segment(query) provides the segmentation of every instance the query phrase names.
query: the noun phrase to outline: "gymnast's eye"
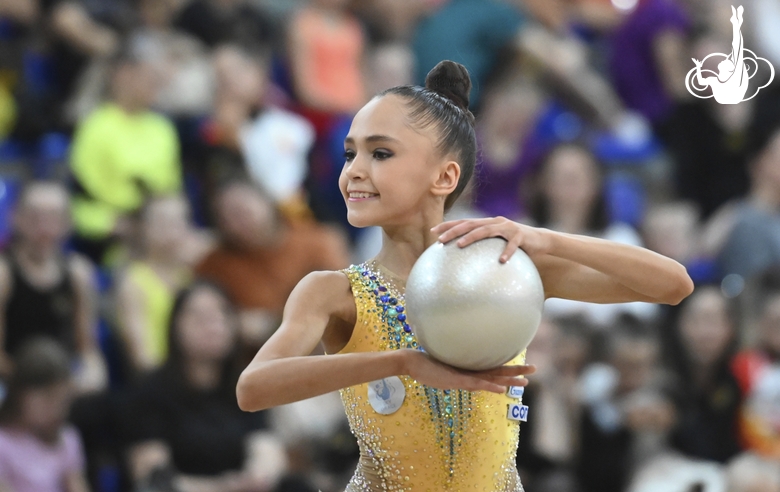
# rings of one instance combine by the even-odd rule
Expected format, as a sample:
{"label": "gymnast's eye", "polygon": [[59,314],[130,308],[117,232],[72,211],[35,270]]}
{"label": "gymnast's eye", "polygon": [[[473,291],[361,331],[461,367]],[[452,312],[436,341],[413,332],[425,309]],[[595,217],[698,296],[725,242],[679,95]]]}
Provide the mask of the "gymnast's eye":
{"label": "gymnast's eye", "polygon": [[373,155],[374,159],[379,160],[385,160],[393,156],[394,155],[390,152],[386,150],[382,149],[378,149],[373,152]]}
{"label": "gymnast's eye", "polygon": [[344,158],[346,162],[352,161],[355,157],[356,153],[352,150],[351,149],[347,149],[344,153]]}

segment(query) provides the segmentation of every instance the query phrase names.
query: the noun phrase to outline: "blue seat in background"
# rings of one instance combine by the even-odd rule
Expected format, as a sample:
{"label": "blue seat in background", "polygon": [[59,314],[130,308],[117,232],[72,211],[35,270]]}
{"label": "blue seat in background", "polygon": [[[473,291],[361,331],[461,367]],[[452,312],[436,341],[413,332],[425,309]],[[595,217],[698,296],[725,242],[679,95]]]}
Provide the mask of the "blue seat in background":
{"label": "blue seat in background", "polygon": [[37,147],[37,155],[33,162],[33,174],[36,179],[48,179],[53,178],[58,167],[67,165],[69,152],[71,141],[69,137],[62,133],[52,132],[42,136],[38,142]]}
{"label": "blue seat in background", "polygon": [[629,224],[635,227],[639,227],[643,219],[646,201],[644,188],[640,178],[636,176],[626,173],[612,173],[606,177],[604,185],[604,193],[609,216],[612,222],[621,222]]}
{"label": "blue seat in background", "polygon": [[722,274],[716,260],[713,258],[701,257],[699,258],[695,258],[686,263],[685,266],[690,277],[696,285],[712,284],[710,283],[720,282]]}
{"label": "blue seat in background", "polygon": [[10,19],[0,18],[0,40],[4,41],[11,40],[15,34],[16,29],[14,25]]}
{"label": "blue seat in background", "polygon": [[633,141],[622,140],[616,136],[607,132],[599,132],[592,137],[590,145],[593,151],[600,161],[609,166],[626,165],[641,165],[646,163],[657,156],[661,153],[662,147],[657,138],[651,134]]}
{"label": "blue seat in background", "polygon": [[7,164],[13,164],[23,160],[26,156],[26,150],[23,144],[13,139],[7,139],[0,142],[0,165]]}
{"label": "blue seat in background", "polygon": [[10,239],[12,228],[12,212],[21,187],[21,183],[17,179],[9,177],[0,177],[0,247],[5,246]]}
{"label": "blue seat in background", "polygon": [[38,94],[45,94],[50,92],[53,88],[55,81],[55,70],[54,63],[51,57],[34,49],[27,49],[24,53],[22,61],[22,80],[26,87],[31,93]]}
{"label": "blue seat in background", "polygon": [[556,101],[552,101],[541,111],[536,121],[534,130],[536,138],[548,146],[563,142],[570,142],[575,141],[582,137],[586,130],[585,124],[579,116],[565,108],[562,104]]}

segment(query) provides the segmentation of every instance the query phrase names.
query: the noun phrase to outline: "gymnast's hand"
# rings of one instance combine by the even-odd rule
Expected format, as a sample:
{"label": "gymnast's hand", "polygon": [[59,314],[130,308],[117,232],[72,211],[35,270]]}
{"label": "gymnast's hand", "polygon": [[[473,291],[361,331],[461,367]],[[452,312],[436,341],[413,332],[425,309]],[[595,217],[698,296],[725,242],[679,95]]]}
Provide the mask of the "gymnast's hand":
{"label": "gymnast's hand", "polygon": [[552,237],[553,232],[547,229],[533,227],[515,222],[503,217],[494,217],[492,218],[466,219],[444,222],[432,228],[432,232],[440,235],[438,239],[441,243],[446,243],[460,236],[457,243],[459,247],[464,247],[474,242],[490,237],[503,237],[508,243],[500,258],[500,262],[504,263],[509,260],[519,246],[530,256],[548,253],[551,248]]}
{"label": "gymnast's hand", "polygon": [[534,373],[536,369],[534,365],[506,365],[493,369],[481,371],[471,371],[461,370],[439,362],[419,350],[409,349],[404,349],[407,353],[406,362],[404,372],[418,382],[427,386],[440,389],[459,389],[471,391],[487,391],[504,394],[509,386],[524,386],[528,384],[528,380],[521,376]]}

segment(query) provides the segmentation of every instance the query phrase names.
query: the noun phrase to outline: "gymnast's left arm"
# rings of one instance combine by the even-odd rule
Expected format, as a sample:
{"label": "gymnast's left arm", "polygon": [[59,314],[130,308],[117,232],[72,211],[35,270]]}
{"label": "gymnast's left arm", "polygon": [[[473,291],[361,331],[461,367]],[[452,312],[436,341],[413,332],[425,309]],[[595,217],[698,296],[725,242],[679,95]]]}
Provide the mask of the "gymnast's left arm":
{"label": "gymnast's left arm", "polygon": [[518,247],[523,249],[531,258],[539,271],[545,289],[545,298],[553,297],[599,303],[614,303],[638,301],[677,305],[693,291],[694,286],[684,266],[674,260],[644,248],[587,236],[563,233],[517,223],[502,217],[481,219],[468,219],[441,223],[431,230],[439,235],[439,240],[444,243],[459,237],[457,244],[462,247],[486,237],[502,237],[507,240],[507,246],[500,259],[503,263],[512,256]]}

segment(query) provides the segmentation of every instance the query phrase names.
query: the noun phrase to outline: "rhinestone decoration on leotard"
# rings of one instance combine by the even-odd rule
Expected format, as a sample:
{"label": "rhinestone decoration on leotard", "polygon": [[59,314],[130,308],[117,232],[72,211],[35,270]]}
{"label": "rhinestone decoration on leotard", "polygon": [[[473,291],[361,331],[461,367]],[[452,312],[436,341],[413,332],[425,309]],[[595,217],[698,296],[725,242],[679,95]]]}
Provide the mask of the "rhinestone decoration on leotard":
{"label": "rhinestone decoration on leotard", "polygon": [[[380,415],[373,411],[367,399],[367,383],[340,390],[352,432],[357,438],[361,451],[361,460],[346,492],[411,491],[443,491],[478,490],[488,492],[522,492],[515,464],[519,423],[506,419],[508,397],[484,392],[448,391],[429,388],[406,376],[400,376],[406,390],[407,398],[399,410],[392,415]],[[351,339],[341,353],[411,349],[423,350],[417,343],[413,328],[407,323],[402,288],[396,288],[389,273],[384,277],[380,267],[365,263],[342,270],[349,278],[358,313],[358,317]]]}
{"label": "rhinestone decoration on leotard", "polygon": [[[458,447],[462,445],[462,435],[471,410],[472,400],[471,392],[460,390],[443,390],[417,384],[416,392],[428,402],[428,413],[436,429],[437,443],[448,460],[445,466],[450,477],[454,472],[453,461]],[[379,315],[387,331],[382,340],[387,342],[386,350],[405,348],[415,348],[422,350],[418,345],[412,328],[406,321],[405,307],[403,303],[404,297],[392,284],[383,277],[376,267],[371,268],[367,265],[360,274],[368,280],[367,286],[374,294]]]}

